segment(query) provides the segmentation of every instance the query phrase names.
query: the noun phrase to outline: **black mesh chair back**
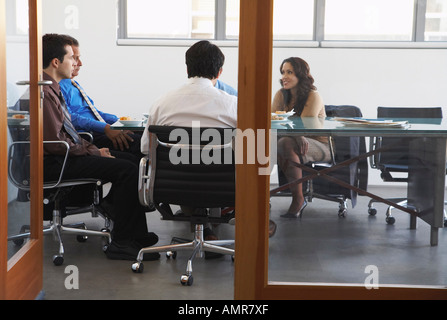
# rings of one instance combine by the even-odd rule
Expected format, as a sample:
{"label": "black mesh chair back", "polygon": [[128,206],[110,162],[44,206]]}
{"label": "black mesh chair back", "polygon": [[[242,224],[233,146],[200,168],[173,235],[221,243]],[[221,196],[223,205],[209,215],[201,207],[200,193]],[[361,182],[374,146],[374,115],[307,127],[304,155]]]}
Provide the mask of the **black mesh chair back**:
{"label": "black mesh chair back", "polygon": [[[390,146],[390,149],[385,152],[377,153],[374,157],[374,166],[381,170],[381,176],[384,181],[395,181],[406,182],[408,178],[402,177],[392,177],[393,172],[408,172],[409,152],[409,144],[412,139],[404,138],[399,138],[385,137],[383,138],[377,138],[377,146],[384,147]],[[441,107],[385,107],[379,106],[377,114],[378,118],[388,119],[397,121],[404,118],[414,118],[417,123],[417,118],[432,119],[436,122],[440,122],[443,116]]]}
{"label": "black mesh chair back", "polygon": [[156,204],[164,203],[204,208],[215,207],[224,207],[235,206],[235,168],[232,144],[233,129],[211,128],[202,128],[198,129],[192,128],[160,126],[149,126],[149,132],[156,135],[158,140],[156,150],[155,169],[154,189],[153,199]]}

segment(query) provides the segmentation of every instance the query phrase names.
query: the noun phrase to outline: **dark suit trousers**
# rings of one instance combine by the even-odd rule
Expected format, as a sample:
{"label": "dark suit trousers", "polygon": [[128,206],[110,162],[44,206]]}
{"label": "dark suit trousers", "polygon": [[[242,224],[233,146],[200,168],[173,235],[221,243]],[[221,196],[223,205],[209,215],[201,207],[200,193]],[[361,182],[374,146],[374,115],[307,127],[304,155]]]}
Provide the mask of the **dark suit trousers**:
{"label": "dark suit trousers", "polygon": [[122,152],[130,153],[134,155],[138,158],[138,162],[143,156],[140,149],[141,133],[128,134],[133,138],[131,139],[135,140],[133,142],[129,142],[129,148],[123,150],[115,149],[111,140],[104,134],[96,133],[94,131],[93,136],[93,143],[99,148],[109,148],[110,150],[114,150]]}
{"label": "dark suit trousers", "polygon": [[[83,178],[90,178],[101,179],[104,183],[111,182],[112,186],[109,194],[107,198],[113,207],[111,215],[113,217],[114,225],[112,235],[115,240],[121,240],[134,239],[147,234],[147,224],[144,207],[140,205],[138,197],[138,167],[131,159],[132,155],[119,152],[113,152],[112,154],[117,158],[107,158],[96,156],[90,156],[68,157],[64,173],[64,179]],[[62,157],[54,156],[45,156],[44,161],[44,176],[45,180],[56,180],[58,176],[60,167],[63,160]]]}

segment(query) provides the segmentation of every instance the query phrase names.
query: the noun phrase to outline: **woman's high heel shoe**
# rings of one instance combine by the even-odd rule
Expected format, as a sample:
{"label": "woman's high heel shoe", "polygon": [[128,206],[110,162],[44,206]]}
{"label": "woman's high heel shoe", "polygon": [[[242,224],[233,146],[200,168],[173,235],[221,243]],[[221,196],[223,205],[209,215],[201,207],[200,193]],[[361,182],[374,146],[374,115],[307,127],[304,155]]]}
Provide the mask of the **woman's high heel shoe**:
{"label": "woman's high heel shoe", "polygon": [[302,206],[297,213],[288,213],[281,215],[281,217],[286,218],[297,218],[302,216],[304,210],[307,205],[307,201],[305,200]]}

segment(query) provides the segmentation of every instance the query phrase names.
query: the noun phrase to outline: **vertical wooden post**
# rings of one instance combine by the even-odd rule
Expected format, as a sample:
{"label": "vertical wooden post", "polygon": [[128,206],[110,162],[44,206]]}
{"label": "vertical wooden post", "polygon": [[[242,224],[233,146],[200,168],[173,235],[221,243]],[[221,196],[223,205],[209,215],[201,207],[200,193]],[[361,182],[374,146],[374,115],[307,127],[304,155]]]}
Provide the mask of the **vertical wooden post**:
{"label": "vertical wooden post", "polygon": [[0,300],[5,299],[5,288],[7,269],[7,215],[8,211],[7,188],[7,130],[8,130],[7,126],[6,97],[7,93],[6,68],[6,25],[5,4],[5,0],[0,0],[0,185],[1,183],[0,190]]}
{"label": "vertical wooden post", "polygon": [[[239,66],[238,95],[238,127],[241,131],[263,129],[268,133],[270,126],[271,76],[273,29],[273,0],[240,0]],[[256,159],[256,164],[237,164],[236,171],[236,218],[235,299],[259,299],[264,287],[267,283],[268,253],[268,221],[269,191],[267,187],[269,183],[269,176],[259,174],[259,169],[263,167]],[[243,150],[248,150],[246,145]],[[270,143],[267,138],[266,144]]]}
{"label": "vertical wooden post", "polygon": [[41,88],[38,82],[42,80],[42,49],[41,42],[42,34],[40,28],[39,18],[41,17],[41,0],[29,0],[29,32],[30,50],[29,54],[30,60],[30,123],[31,133],[30,138],[31,152],[31,175],[30,175],[32,195],[31,208],[31,239],[38,239],[42,240],[43,234],[43,143],[43,115],[41,103]]}

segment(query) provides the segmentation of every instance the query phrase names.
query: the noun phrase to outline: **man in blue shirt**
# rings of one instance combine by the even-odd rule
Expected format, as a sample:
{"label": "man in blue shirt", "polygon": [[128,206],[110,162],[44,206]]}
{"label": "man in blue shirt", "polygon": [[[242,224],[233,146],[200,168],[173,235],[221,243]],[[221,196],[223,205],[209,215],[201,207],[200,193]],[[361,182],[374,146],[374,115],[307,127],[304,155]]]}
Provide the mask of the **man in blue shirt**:
{"label": "man in blue shirt", "polygon": [[140,150],[140,146],[141,134],[136,134],[131,131],[124,130],[112,130],[110,126],[119,119],[116,115],[103,112],[96,108],[92,99],[86,95],[81,86],[74,79],[79,73],[82,62],[80,58],[79,42],[74,38],[67,36],[73,43],[72,47],[77,65],[73,73],[72,79],[65,79],[60,82],[61,90],[71,115],[73,124],[78,131],[87,131],[93,134],[93,143],[99,148],[108,148],[114,150],[129,152],[137,156],[136,162],[142,157]]}
{"label": "man in blue shirt", "polygon": [[215,86],[216,88],[226,92],[231,95],[238,96],[237,90],[225,83],[218,79]]}

